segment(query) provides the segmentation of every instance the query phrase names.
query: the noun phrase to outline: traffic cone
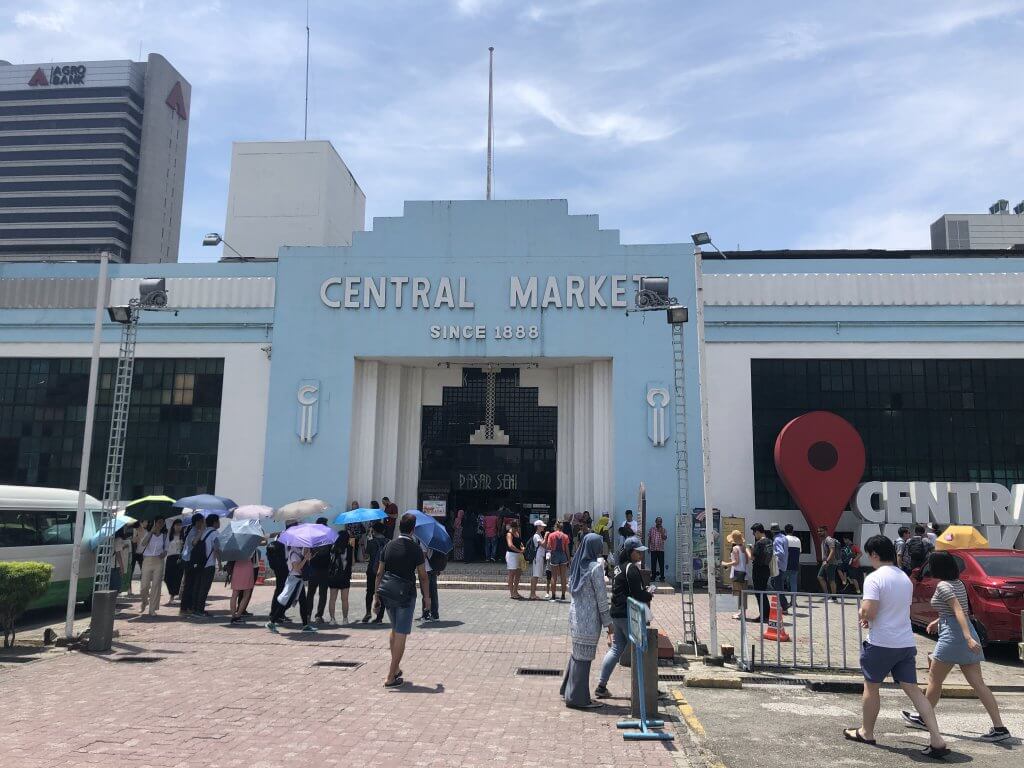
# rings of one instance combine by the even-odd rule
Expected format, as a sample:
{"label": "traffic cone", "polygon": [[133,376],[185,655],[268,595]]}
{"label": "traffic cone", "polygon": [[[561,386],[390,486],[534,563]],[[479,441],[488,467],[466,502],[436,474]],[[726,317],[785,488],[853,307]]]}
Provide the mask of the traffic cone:
{"label": "traffic cone", "polygon": [[783,625],[780,612],[778,608],[778,600],[776,595],[772,595],[770,599],[770,612],[766,628],[763,634],[763,639],[773,641],[786,642],[790,642],[790,638]]}
{"label": "traffic cone", "polygon": [[259,560],[257,577],[255,583],[257,585],[265,585],[266,566],[262,557],[260,557]]}

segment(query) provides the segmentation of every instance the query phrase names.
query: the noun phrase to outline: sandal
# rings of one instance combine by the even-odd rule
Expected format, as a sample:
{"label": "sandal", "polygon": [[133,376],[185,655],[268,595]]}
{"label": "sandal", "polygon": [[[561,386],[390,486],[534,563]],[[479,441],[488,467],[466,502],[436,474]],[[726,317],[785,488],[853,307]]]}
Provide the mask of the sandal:
{"label": "sandal", "polygon": [[942,760],[952,752],[948,747],[937,748],[930,745],[919,753],[926,757],[938,760]]}
{"label": "sandal", "polygon": [[404,679],[400,676],[396,676],[392,681],[383,683],[385,688],[393,688],[398,687],[404,684]]}
{"label": "sandal", "polygon": [[848,740],[873,746],[876,745],[876,740],[873,739],[869,740],[863,737],[863,736],[860,732],[860,728],[845,729],[843,732],[844,738]]}

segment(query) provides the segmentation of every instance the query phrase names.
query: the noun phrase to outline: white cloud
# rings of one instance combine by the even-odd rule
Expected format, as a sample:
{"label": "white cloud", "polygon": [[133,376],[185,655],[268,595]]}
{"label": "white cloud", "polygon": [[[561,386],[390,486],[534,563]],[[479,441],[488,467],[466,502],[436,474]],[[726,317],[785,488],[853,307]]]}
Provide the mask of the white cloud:
{"label": "white cloud", "polygon": [[512,94],[525,106],[563,131],[588,138],[607,139],[626,145],[660,141],[673,135],[677,129],[666,122],[616,110],[602,112],[576,108],[572,104],[559,108],[548,94],[534,85],[520,82],[512,86]]}
{"label": "white cloud", "polygon": [[470,16],[475,16],[500,4],[501,0],[453,0],[456,11],[461,15]]}

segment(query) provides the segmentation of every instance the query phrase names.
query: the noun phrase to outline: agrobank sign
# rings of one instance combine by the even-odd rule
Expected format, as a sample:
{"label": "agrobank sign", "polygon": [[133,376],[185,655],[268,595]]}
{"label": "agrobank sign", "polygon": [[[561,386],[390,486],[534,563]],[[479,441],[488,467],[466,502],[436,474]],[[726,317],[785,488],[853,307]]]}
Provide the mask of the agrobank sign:
{"label": "agrobank sign", "polygon": [[973,526],[981,530],[993,548],[1014,548],[1024,525],[1024,484],[1015,485],[1009,489],[997,483],[953,482],[890,482],[872,481],[858,485],[851,504],[852,510],[862,521],[860,535],[861,542],[872,535],[881,533],[892,539],[896,538],[899,527],[934,522],[941,526],[956,524]]}

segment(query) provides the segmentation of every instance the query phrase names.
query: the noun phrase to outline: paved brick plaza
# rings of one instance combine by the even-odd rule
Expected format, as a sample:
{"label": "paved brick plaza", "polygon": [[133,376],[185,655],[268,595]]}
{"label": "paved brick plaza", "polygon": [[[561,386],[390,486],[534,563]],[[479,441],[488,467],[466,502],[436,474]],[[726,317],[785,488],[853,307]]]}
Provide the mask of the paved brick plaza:
{"label": "paved brick plaza", "polygon": [[[562,669],[567,655],[567,603],[511,602],[499,591],[441,590],[441,624],[413,631],[403,665],[409,684],[398,690],[385,690],[387,628],[362,625],[326,629],[315,635],[285,629],[275,637],[257,620],[230,627],[221,620],[181,621],[173,609],[162,609],[166,616],[120,620],[114,657],[161,656],[156,663],[124,663],[78,653],[54,653],[37,662],[2,669],[0,677],[4,705],[0,710],[0,752],[4,768],[38,768],[75,765],[257,767],[334,765],[413,766],[564,766],[679,765],[682,745],[624,742],[614,723],[628,712],[628,698],[620,698],[598,713],[567,710],[558,697],[559,678],[515,676],[517,666]],[[258,587],[253,610],[264,615],[272,589]],[[617,694],[628,690],[628,671],[618,669],[610,686]],[[358,669],[312,666],[316,661],[363,661]],[[226,611],[227,592],[218,584],[211,609]],[[353,589],[353,617],[362,616],[362,589]],[[658,597],[668,614],[673,596]]]}

